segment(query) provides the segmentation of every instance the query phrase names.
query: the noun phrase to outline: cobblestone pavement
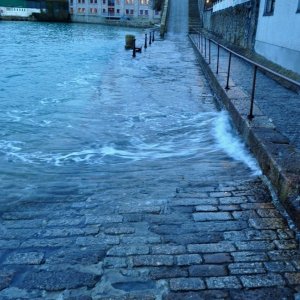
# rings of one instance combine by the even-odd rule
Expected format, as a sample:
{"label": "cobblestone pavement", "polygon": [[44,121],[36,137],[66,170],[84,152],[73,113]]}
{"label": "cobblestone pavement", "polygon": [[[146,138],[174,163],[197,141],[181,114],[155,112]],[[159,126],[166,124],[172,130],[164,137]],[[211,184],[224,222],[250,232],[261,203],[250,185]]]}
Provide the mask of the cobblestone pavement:
{"label": "cobblestone pavement", "polygon": [[[164,183],[166,187],[165,199],[162,193],[141,204],[140,198],[146,198],[158,187],[155,181],[146,188],[137,188],[131,179],[120,180],[119,185],[127,183],[127,191],[122,195],[118,194],[113,187],[104,194],[91,196],[85,200],[57,202],[28,202],[2,212],[1,218],[0,263],[0,299],[9,299],[153,299],[295,299],[300,299],[300,256],[299,247],[293,231],[289,229],[286,223],[272,203],[269,193],[260,179],[245,180],[217,178],[215,182],[205,179],[194,180],[192,175],[189,179],[182,178],[176,182],[176,187],[170,182],[173,192],[168,191],[167,179]],[[106,197],[112,201],[102,201]]]}
{"label": "cobblestone pavement", "polygon": [[[283,87],[273,80],[269,78],[262,73],[258,71],[256,82],[255,101],[256,103],[263,113],[271,119],[278,130],[291,141],[291,143],[295,145],[297,149],[300,149],[300,123],[299,119],[300,109],[300,94]],[[230,87],[239,86],[249,95],[251,95],[253,74],[253,67],[238,57],[232,56]],[[219,74],[227,74],[228,66],[228,53],[220,47],[220,55]],[[211,42],[211,68],[216,71],[217,67],[217,46]],[[208,62],[208,42],[207,44],[206,58]],[[198,37],[194,36],[195,40],[199,46]],[[204,54],[204,41],[201,46]],[[250,107],[250,99],[249,101],[249,109]]]}

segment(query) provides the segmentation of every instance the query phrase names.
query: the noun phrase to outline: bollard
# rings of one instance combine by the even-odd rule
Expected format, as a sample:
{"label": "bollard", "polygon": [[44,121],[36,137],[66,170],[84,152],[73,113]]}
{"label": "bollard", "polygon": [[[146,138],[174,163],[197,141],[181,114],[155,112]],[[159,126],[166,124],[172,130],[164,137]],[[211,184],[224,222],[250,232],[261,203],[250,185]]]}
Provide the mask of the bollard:
{"label": "bollard", "polygon": [[147,42],[148,38],[147,37],[147,33],[145,33],[145,42],[144,47],[146,50],[147,46]]}
{"label": "bollard", "polygon": [[132,57],[135,58],[136,56],[136,46],[135,42],[136,44],[136,39],[133,39],[133,52]]}
{"label": "bollard", "polygon": [[150,30],[149,37],[149,45],[151,46],[152,41],[151,32]]}
{"label": "bollard", "polygon": [[155,40],[155,36],[154,38],[155,32],[154,30],[152,33],[152,42],[156,41]]}
{"label": "bollard", "polygon": [[133,41],[135,38],[135,36],[133,35],[126,35],[125,38],[125,48],[126,50],[131,49],[133,49]]}

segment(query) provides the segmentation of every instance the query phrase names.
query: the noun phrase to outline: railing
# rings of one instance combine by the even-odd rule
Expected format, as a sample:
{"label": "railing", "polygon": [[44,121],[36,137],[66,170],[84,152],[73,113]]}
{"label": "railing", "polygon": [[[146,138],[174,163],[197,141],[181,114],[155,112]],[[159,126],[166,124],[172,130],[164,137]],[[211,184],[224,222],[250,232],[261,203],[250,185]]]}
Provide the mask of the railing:
{"label": "railing", "polygon": [[240,4],[251,1],[249,0],[219,0],[213,4],[213,12],[214,12],[225,9],[231,7],[233,7]]}
{"label": "railing", "polygon": [[257,71],[260,70],[265,73],[270,74],[292,85],[300,90],[300,82],[294,80],[278,73],[241,55],[230,49],[222,45],[213,39],[206,37],[207,36],[198,29],[193,28],[190,34],[196,34],[197,36],[194,42],[195,46],[198,48],[199,52],[203,54],[205,60],[207,60],[208,64],[211,64],[212,56],[211,45],[212,43],[217,46],[216,63],[216,74],[220,73],[219,72],[220,64],[220,50],[221,48],[228,53],[228,60],[227,69],[225,90],[230,90],[229,81],[230,77],[232,56],[235,56],[250,64],[253,68],[253,72],[251,92],[250,99],[250,107],[248,117],[251,121],[254,117],[253,112],[255,95],[256,83]]}
{"label": "railing", "polygon": [[142,53],[142,48],[147,49],[149,45],[150,47],[155,41],[155,31],[158,31],[156,30],[153,30],[149,31],[149,36],[148,33],[145,33],[145,37],[144,39],[143,46],[139,47],[136,46],[136,41],[135,37],[133,40],[132,51],[132,57],[134,58],[136,57],[136,53]]}

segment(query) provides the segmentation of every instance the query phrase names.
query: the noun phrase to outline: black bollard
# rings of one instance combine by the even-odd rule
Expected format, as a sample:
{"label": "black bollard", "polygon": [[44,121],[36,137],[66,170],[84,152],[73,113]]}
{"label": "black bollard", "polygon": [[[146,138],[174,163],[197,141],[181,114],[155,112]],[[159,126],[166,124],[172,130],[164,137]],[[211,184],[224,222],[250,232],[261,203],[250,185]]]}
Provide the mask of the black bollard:
{"label": "black bollard", "polygon": [[152,42],[156,41],[155,40],[154,36],[155,32],[154,30],[152,33]]}
{"label": "black bollard", "polygon": [[135,58],[136,56],[136,39],[133,39],[133,52],[132,57]]}
{"label": "black bollard", "polygon": [[152,42],[151,31],[149,34],[149,44],[151,47]]}
{"label": "black bollard", "polygon": [[144,47],[146,50],[147,46],[147,40],[148,42],[147,36],[147,32],[145,35],[145,42]]}

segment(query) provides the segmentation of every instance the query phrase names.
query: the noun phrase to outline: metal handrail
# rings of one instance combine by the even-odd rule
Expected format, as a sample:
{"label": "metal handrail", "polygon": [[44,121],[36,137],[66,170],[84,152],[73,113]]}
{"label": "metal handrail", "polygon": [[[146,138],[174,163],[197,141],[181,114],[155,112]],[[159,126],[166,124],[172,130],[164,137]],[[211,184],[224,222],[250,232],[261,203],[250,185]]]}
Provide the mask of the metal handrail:
{"label": "metal handrail", "polygon": [[[300,88],[300,82],[294,80],[283,75],[264,66],[250,59],[245,57],[238,53],[219,43],[215,40],[207,37],[199,30],[193,27],[192,30],[199,34],[198,42],[198,50],[203,53],[203,37],[204,39],[204,58],[206,58],[206,52],[207,52],[206,48],[207,40],[209,44],[208,55],[209,55],[208,64],[212,63],[211,62],[211,53],[210,44],[213,43],[217,46],[217,67],[216,74],[220,73],[219,72],[219,63],[220,47],[228,52],[229,52],[228,68],[227,73],[227,77],[225,89],[227,90],[230,89],[229,85],[229,81],[231,66],[231,59],[233,55],[247,62],[254,67],[253,73],[252,86],[250,102],[251,102],[250,107],[249,116],[248,114],[248,119],[252,120],[254,118],[253,111],[255,92],[256,84],[256,80],[257,70],[259,69],[264,71],[275,76],[284,80]],[[196,46],[197,48],[197,43],[194,42]]]}

